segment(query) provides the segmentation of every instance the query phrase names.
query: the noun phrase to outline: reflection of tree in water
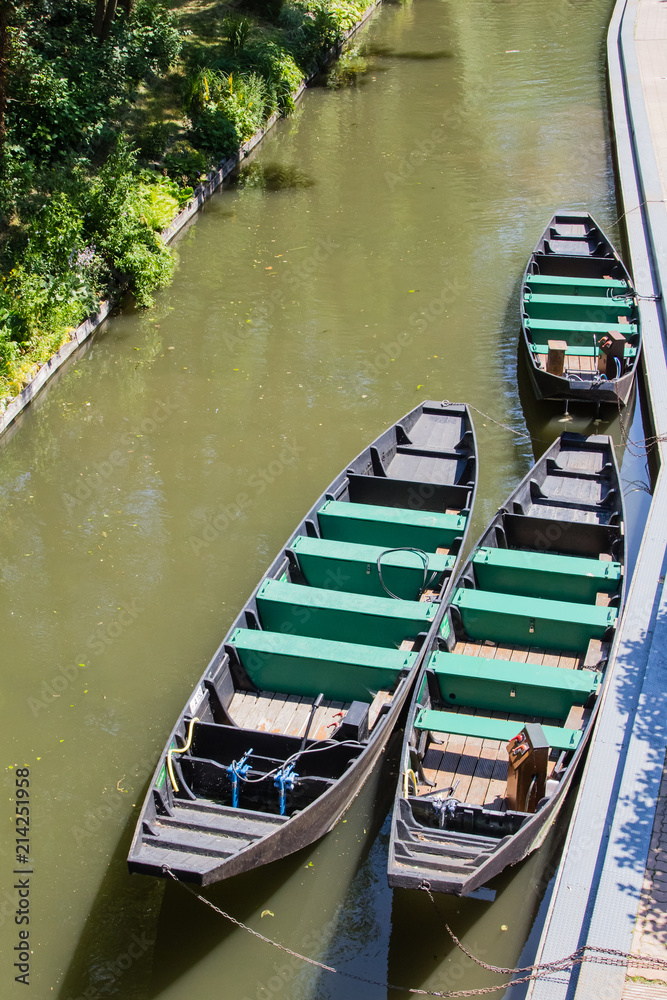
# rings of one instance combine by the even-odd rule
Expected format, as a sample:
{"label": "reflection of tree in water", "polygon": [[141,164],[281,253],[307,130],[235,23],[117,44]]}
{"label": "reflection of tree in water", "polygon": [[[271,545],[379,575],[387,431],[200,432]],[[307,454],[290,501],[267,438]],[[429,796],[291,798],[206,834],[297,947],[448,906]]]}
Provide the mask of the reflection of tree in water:
{"label": "reflection of tree in water", "polygon": [[441,60],[453,58],[453,53],[448,50],[435,50],[431,51],[419,50],[412,50],[398,51],[390,46],[385,46],[369,44],[364,46],[360,46],[360,55],[365,56],[378,58],[397,59],[421,61]]}
{"label": "reflection of tree in water", "polygon": [[315,185],[315,181],[298,167],[274,162],[264,162],[256,161],[240,170],[236,183],[237,187],[273,191],[306,189]]}

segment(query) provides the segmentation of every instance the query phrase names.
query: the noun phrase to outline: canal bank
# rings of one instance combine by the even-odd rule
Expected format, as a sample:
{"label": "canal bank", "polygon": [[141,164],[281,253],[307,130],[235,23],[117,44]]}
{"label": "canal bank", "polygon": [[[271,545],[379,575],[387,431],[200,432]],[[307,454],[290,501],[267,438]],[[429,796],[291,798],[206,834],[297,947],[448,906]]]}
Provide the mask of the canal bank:
{"label": "canal bank", "polygon": [[[128,294],[126,284],[100,303],[98,311],[89,316],[68,334],[69,338],[39,369],[19,393],[7,403],[5,398],[0,399],[0,437],[12,426],[23,411],[46,387],[65,364],[74,357],[79,349],[105,322]],[[260,128],[231,155],[220,161],[201,183],[193,190],[192,197],[160,234],[161,239],[168,245],[190,223],[194,220],[204,205],[221,187],[225,181],[258,146],[284,114],[276,110]],[[368,4],[359,18],[335,43],[321,53],[291,96],[292,111],[307,88],[343,51],[349,41],[371,17],[383,0],[368,0]]]}
{"label": "canal bank", "polygon": [[667,12],[660,0],[618,0],[610,25],[607,45],[609,84],[619,189],[632,271],[638,291],[644,332],[644,371],[654,436],[654,460],[658,465],[651,507],[621,630],[618,656],[578,796],[562,862],[534,960],[539,966],[589,946],[633,954],[629,967],[622,958],[587,963],[537,978],[526,990],[511,992],[538,1000],[575,1000],[667,997],[665,970],[651,967],[650,958],[667,959],[667,824],[665,820],[664,781],[667,705],[667,594],[665,586],[667,529],[667,481],[665,474],[667,415],[667,367],[665,359],[667,268],[667,109],[662,72],[667,59]]}

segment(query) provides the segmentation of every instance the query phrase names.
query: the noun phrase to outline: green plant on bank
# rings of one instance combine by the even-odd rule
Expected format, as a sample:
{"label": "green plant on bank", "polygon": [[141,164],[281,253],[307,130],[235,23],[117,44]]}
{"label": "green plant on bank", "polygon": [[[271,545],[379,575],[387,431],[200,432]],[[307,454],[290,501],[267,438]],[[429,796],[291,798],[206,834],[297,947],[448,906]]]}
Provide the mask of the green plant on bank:
{"label": "green plant on bank", "polygon": [[[170,282],[176,262],[160,236],[209,170],[253,135],[276,112],[289,113],[302,81],[315,67],[324,52],[360,19],[371,0],[235,0],[201,21],[201,30],[179,31],[177,17],[185,17],[181,3],[170,11],[167,0],[8,0],[0,5],[0,59],[5,67],[5,81],[0,80],[0,300],[0,397],[12,396],[88,314],[116,288],[129,287],[140,306],[151,305],[153,291]],[[138,92],[150,96],[176,63],[183,93],[181,120],[139,119],[131,141],[124,132]]]}

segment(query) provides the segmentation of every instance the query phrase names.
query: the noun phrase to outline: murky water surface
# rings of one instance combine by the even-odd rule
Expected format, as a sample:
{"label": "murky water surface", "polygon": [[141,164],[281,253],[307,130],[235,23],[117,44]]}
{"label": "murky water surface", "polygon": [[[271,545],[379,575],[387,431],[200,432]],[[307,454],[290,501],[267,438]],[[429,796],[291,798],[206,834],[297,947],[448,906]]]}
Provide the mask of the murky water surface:
{"label": "murky water surface", "polygon": [[[383,6],[357,40],[358,51],[339,89],[315,88],[271,136],[239,182],[214,199],[178,244],[179,271],[153,311],[118,316],[25,417],[0,454],[0,536],[4,801],[0,883],[1,995],[26,996],[12,969],[18,936],[12,795],[17,764],[31,767],[30,992],[33,998],[212,998],[318,1000],[386,997],[387,988],[319,971],[235,928],[177,886],[126,874],[125,857],[145,783],[178,711],[225,630],[295,522],[343,465],[386,426],[424,398],[466,400],[488,416],[475,413],[482,472],[475,526],[480,530],[537,454],[562,428],[594,429],[584,415],[565,425],[560,408],[538,408],[517,376],[518,288],[528,255],[556,206],[586,207],[617,238],[603,71],[603,39],[613,0],[422,0]],[[484,961],[512,965],[523,948],[551,873],[553,839],[541,854],[496,881],[496,902],[439,898],[437,911],[424,894],[389,892],[384,874],[392,780],[390,759],[333,834],[306,852],[209,892],[216,905],[269,937],[347,972],[378,982],[439,990],[477,987],[499,981],[458,954],[444,930],[445,920]],[[631,522],[640,516],[645,493],[630,485]],[[623,469],[628,482],[645,476],[640,458]],[[610,427],[620,444],[618,416]],[[643,436],[637,416],[631,436]]]}

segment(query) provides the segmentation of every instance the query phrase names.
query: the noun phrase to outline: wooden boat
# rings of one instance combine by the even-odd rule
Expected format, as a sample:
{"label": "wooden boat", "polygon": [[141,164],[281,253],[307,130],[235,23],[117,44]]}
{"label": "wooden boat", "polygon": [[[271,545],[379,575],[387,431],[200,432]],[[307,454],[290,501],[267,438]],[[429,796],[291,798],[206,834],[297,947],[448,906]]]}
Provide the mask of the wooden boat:
{"label": "wooden boat", "polygon": [[530,258],[523,280],[521,317],[523,342],[527,355],[531,380],[538,398],[554,400],[579,400],[596,403],[626,403],[636,374],[641,347],[640,324],[636,296],[629,274],[614,248],[589,214],[584,212],[561,212],[553,216]]}
{"label": "wooden boat", "polygon": [[408,697],[420,665],[425,640],[433,628],[468,527],[476,480],[476,443],[467,406],[427,401],[410,412],[369,446],[329,486],[291,536],[232,625],[189,698],[169,738],[147,792],[128,858],[129,870],[209,884],[279,859],[313,842],[335,825],[373,768]]}
{"label": "wooden boat", "polygon": [[521,860],[540,845],[563,802],[593,725],[624,597],[624,538],[622,497],[612,443],[607,436],[565,435],[554,443],[496,515],[453,586],[440,625],[431,641],[410,707],[392,823],[388,868],[389,885],[464,895],[477,890],[506,867]]}

